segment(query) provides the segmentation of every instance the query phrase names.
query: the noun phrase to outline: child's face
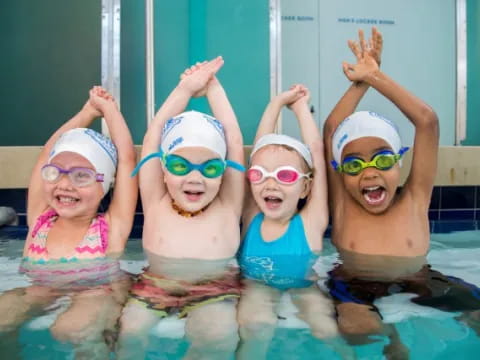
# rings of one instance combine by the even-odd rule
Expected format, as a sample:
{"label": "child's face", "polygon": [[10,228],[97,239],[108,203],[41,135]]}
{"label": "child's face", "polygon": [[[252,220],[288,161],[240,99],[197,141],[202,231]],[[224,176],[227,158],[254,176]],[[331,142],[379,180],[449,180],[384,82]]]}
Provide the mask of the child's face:
{"label": "child's face", "polygon": [[[184,210],[192,212],[200,210],[212,202],[219,192],[222,180],[222,176],[212,178],[208,178],[203,175],[197,170],[193,170],[182,176],[172,174],[163,166],[164,176],[164,181],[167,187],[169,194],[176,204]],[[185,147],[174,152],[174,154],[182,157],[193,164],[201,164],[209,160],[220,158],[217,154],[206,148],[200,147]]]}
{"label": "child's face", "polygon": [[[79,187],[72,184],[71,180],[67,174],[62,174],[58,181],[53,183],[43,180],[43,186],[44,192],[48,205],[54,209],[59,216],[67,218],[81,217],[85,216],[92,217],[97,214],[99,204],[103,196],[103,190],[100,182],[95,182],[90,185]],[[85,158],[78,154],[70,152],[62,152],[52,159],[51,164],[55,165],[64,170],[69,170],[76,167],[85,168],[95,170],[92,164]]]}
{"label": "child's face", "polygon": [[[367,211],[374,214],[380,214],[387,210],[391,204],[399,184],[400,172],[399,165],[397,162],[393,167],[387,170],[380,170],[374,167],[368,167],[362,170],[359,174],[355,175],[342,174],[343,181],[345,188],[352,198],[355,200]],[[374,156],[379,152],[383,150],[388,150],[393,151],[389,145],[382,139],[375,137],[365,137],[353,141],[345,146],[342,156],[342,160],[349,156],[357,157],[365,161],[371,161]]]}
{"label": "child's face", "polygon": [[[265,181],[257,184],[250,183],[252,195],[257,205],[267,218],[278,220],[289,220],[297,211],[298,200],[306,197],[310,190],[310,180],[303,178],[292,184],[282,184],[278,182],[272,177],[268,177]],[[269,145],[262,148],[255,153],[251,160],[251,166],[258,165],[271,172],[282,166],[291,166],[301,173],[308,173],[309,169],[302,157],[296,151],[287,149],[281,146],[275,145]]]}

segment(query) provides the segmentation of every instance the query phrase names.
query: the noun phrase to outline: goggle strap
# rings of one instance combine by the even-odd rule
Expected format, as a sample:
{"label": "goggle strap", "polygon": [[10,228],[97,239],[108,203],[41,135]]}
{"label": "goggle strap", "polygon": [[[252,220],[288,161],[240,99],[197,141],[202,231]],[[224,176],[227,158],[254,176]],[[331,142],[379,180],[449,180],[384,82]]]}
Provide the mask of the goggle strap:
{"label": "goggle strap", "polygon": [[403,147],[399,150],[398,155],[400,155],[401,158],[404,154],[405,153],[411,148],[408,147]]}
{"label": "goggle strap", "polygon": [[134,169],[131,174],[131,178],[132,177],[136,176],[142,166],[149,160],[156,157],[163,159],[164,156],[163,151],[158,152],[152,153],[151,153],[141,160]]}
{"label": "goggle strap", "polygon": [[237,162],[230,160],[226,160],[225,162],[227,167],[230,167],[236,170],[241,172],[245,172],[246,171],[245,167],[241,164]]}
{"label": "goggle strap", "polygon": [[331,163],[331,165],[335,171],[339,171],[340,173],[341,169],[340,171],[338,163],[334,160],[331,160],[330,165]]}

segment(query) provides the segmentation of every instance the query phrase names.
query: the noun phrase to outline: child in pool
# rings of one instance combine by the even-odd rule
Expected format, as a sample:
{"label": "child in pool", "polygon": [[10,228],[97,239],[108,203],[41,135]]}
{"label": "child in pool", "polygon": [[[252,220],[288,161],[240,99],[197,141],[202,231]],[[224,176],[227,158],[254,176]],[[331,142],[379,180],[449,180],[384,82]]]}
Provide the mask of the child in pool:
{"label": "child in pool", "polygon": [[[188,314],[185,327],[186,337],[190,343],[186,358],[203,359],[229,358],[235,351],[238,340],[238,328],[236,320],[236,300],[240,294],[237,273],[231,271],[229,265],[238,248],[240,240],[239,223],[243,200],[244,158],[242,137],[235,115],[224,90],[215,75],[223,64],[223,59],[219,57],[211,61],[201,63],[184,72],[179,83],[160,108],[149,127],[144,140],[142,152],[143,159],[139,164],[140,189],[144,214],[143,245],[149,264],[149,269],[142,274],[132,289],[132,298],[125,307],[121,322],[119,358],[140,358],[148,343],[148,331],[165,316],[176,313],[180,318]],[[191,97],[206,95],[215,118],[208,115],[192,111],[182,113]]]}
{"label": "child in pool", "polygon": [[[138,192],[136,179],[129,178],[135,163],[136,155],[128,128],[113,98],[101,86],[90,89],[89,99],[79,113],[60,127],[49,139],[42,150],[33,169],[28,191],[27,218],[29,230],[25,244],[21,270],[27,274],[33,283],[30,287],[8,291],[0,297],[0,306],[2,313],[0,328],[2,332],[14,330],[31,315],[39,314],[56,299],[64,295],[69,295],[71,302],[67,310],[59,315],[50,329],[56,339],[73,343],[77,356],[106,359],[108,352],[104,337],[105,333],[114,329],[128,292],[129,280],[120,269],[117,260],[107,260],[111,256],[117,256],[122,253],[131,229]],[[91,129],[87,129],[94,119],[101,116],[105,118],[113,141]],[[98,213],[100,202],[115,181],[116,185],[110,205],[105,214]]]}
{"label": "child in pool", "polygon": [[[419,296],[411,300],[417,304],[433,306],[448,311],[472,311],[480,308],[480,293],[474,286],[431,270],[425,261],[430,239],[428,212],[437,165],[439,126],[435,112],[421,100],[395,82],[379,69],[382,38],[377,29],[372,30],[372,39],[368,45],[360,31],[360,44],[350,41],[349,45],[357,60],[356,64],[343,63],[344,74],[353,83],[335,107],[325,122],[324,131],[326,159],[333,164],[327,170],[332,218],[332,240],[339,252],[343,263],[331,270],[328,284],[332,296],[336,299],[339,329],[353,340],[355,336],[382,332],[389,335],[392,342],[385,350],[389,356],[406,356],[408,350],[403,348],[393,327],[382,324],[381,316],[373,303],[376,298],[399,292],[412,292]],[[403,147],[395,124],[376,113],[364,111],[353,113],[359,102],[370,86],[374,88],[397,106],[415,127],[415,134],[411,169],[408,177],[399,194],[400,160],[408,148]]]}
{"label": "child in pool", "polygon": [[[259,125],[250,159],[250,167],[246,174],[250,184],[242,218],[243,222],[242,244],[238,259],[244,278],[244,288],[239,304],[238,318],[240,329],[241,343],[237,354],[239,359],[265,359],[277,322],[277,315],[275,309],[283,292],[290,293],[293,303],[297,305],[300,317],[310,325],[312,333],[316,338],[327,339],[337,336],[337,327],[332,302],[317,286],[312,268],[322,249],[323,235],[328,223],[327,190],[322,138],[309,109],[309,90],[302,85],[294,85],[288,90],[275,97],[268,105]],[[305,144],[291,137],[273,133],[282,106],[287,106],[296,114]],[[299,200],[305,200],[304,206],[298,211]],[[349,349],[343,349],[344,356],[348,356]]]}

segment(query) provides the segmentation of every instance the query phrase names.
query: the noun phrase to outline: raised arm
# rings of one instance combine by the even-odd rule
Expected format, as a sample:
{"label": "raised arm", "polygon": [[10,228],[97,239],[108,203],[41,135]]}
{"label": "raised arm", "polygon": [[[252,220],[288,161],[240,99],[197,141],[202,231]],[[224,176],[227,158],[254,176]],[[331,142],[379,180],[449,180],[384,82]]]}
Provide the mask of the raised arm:
{"label": "raised arm", "polygon": [[272,99],[269,103],[265,109],[257,129],[255,138],[254,143],[263,136],[267,134],[274,133],[280,113],[283,107],[291,104],[303,96],[303,95],[299,88],[292,87],[288,90],[279,94]]}
{"label": "raised arm", "polygon": [[409,177],[404,187],[413,193],[425,206],[428,206],[433,188],[437,165],[439,129],[438,119],[436,114],[431,107],[426,104],[420,99],[398,84],[385,74],[379,70],[377,63],[368,53],[363,53],[361,57],[355,65],[344,63],[344,71],[347,77],[352,81],[360,81],[365,83],[374,88],[397,106],[412,123],[415,127],[415,134],[412,165]]}
{"label": "raised arm", "polygon": [[96,109],[102,113],[108,127],[111,138],[117,149],[118,155],[118,164],[116,174],[112,200],[106,213],[107,219],[110,225],[108,251],[110,253],[119,253],[123,251],[131,230],[133,223],[138,194],[138,183],[137,178],[132,178],[130,175],[136,164],[136,154],[130,132],[120,111],[113,97],[100,87],[94,87],[90,92],[90,102]]}
{"label": "raised arm", "polygon": [[[265,109],[257,129],[254,141],[254,143],[263,136],[269,134],[274,133],[280,112],[284,106],[290,105],[304,95],[299,88],[293,87],[288,90],[274,97],[268,104]],[[243,220],[244,224],[248,224],[251,219],[259,210],[257,205],[251,193],[249,183],[247,182],[244,205]]]}
{"label": "raised arm", "polygon": [[82,127],[87,127],[98,117],[102,114],[96,110],[88,100],[80,111],[58,129],[55,132],[48,140],[44,146],[34,166],[32,171],[28,189],[27,210],[27,223],[30,228],[36,219],[48,206],[43,194],[43,181],[40,172],[41,168],[48,160],[49,154],[58,138],[65,132],[71,129]]}
{"label": "raised arm", "polygon": [[305,206],[302,210],[302,216],[307,220],[309,224],[314,225],[316,230],[320,233],[320,239],[328,224],[327,178],[326,180],[325,163],[323,141],[318,127],[314,120],[309,107],[310,93],[308,89],[301,85],[295,85],[304,95],[290,105],[290,109],[294,112],[299,123],[303,140],[305,144],[309,147],[312,156],[314,177],[313,175],[310,193]]}
{"label": "raised arm", "polygon": [[[222,124],[225,132],[227,148],[227,159],[245,165],[245,161],[243,145],[243,137],[237,119],[224,89],[216,77],[213,77],[208,84],[207,89],[207,98],[214,117],[218,119]],[[233,205],[235,211],[239,216],[241,215],[245,189],[244,173],[233,168],[227,167],[223,177],[221,189],[219,195],[221,200]]]}
{"label": "raised arm", "polygon": [[[196,71],[187,76],[183,76],[177,87],[173,90],[158,111],[149,126],[143,142],[142,153],[142,158],[150,154],[158,151],[162,136],[163,128],[166,121],[172,117],[184,111],[191,97],[203,89],[211,78],[223,64],[223,60],[219,57],[203,65]],[[144,211],[150,206],[159,202],[166,193],[166,188],[163,182],[163,171],[160,161],[147,161],[141,168],[139,174],[139,180],[140,190]]]}
{"label": "raised arm", "polygon": [[413,194],[417,199],[422,200],[424,205],[428,207],[430,200],[436,174],[439,142],[439,125],[437,116],[432,108],[410,92],[398,84],[385,74],[378,70],[367,75],[364,81],[374,88],[395,104],[412,123],[415,127],[415,134],[413,150],[412,164],[409,176],[405,184],[405,188]]}
{"label": "raised arm", "polygon": [[[329,192],[329,201],[336,203],[339,201],[341,186],[339,176],[333,169],[330,163],[333,159],[332,148],[332,138],[336,129],[341,122],[355,111],[359,103],[369,88],[368,83],[361,81],[353,81],[351,85],[335,106],[325,121],[323,129],[323,133]],[[364,62],[364,55],[366,54],[375,61],[378,67],[381,61],[381,54],[383,47],[383,39],[381,34],[374,26],[370,40],[366,42],[363,31],[359,29],[359,42],[349,40],[348,45],[355,57],[358,63]],[[342,63],[344,74],[351,80],[348,74],[347,67],[348,63]]]}

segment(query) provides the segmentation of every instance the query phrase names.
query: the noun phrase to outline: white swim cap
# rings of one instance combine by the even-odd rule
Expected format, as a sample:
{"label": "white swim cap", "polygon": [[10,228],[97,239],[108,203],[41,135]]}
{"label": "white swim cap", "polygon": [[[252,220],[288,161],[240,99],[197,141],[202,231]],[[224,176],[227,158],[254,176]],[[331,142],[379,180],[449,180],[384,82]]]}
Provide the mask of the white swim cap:
{"label": "white swim cap", "polygon": [[63,152],[72,152],[80,155],[87,159],[94,167],[97,173],[105,175],[102,184],[104,195],[108,192],[114,181],[117,163],[117,151],[115,146],[109,138],[91,129],[85,128],[76,128],[67,131],[60,136],[54,145],[49,155],[48,163],[50,163],[55,156]]}
{"label": "white swim cap", "polygon": [[401,146],[401,141],[397,127],[393,122],[374,112],[368,111],[360,111],[354,113],[342,121],[337,128],[332,138],[332,148],[333,158],[337,164],[341,164],[342,153],[345,146],[349,143],[357,139],[364,137],[375,137],[380,138],[387,142],[395,153],[399,153]]}
{"label": "white swim cap", "polygon": [[164,126],[160,147],[164,154],[168,154],[184,147],[203,147],[208,149],[219,155],[220,158],[225,159],[227,149],[223,126],[218,120],[213,117],[206,114],[194,111],[188,111],[180,114],[168,120]]}
{"label": "white swim cap", "polygon": [[267,134],[263,136],[255,143],[253,148],[250,154],[250,158],[260,149],[268,145],[284,145],[292,148],[298,152],[306,162],[308,164],[309,168],[313,168],[313,164],[312,157],[310,151],[307,146],[303,143],[292,137],[282,134]]}

